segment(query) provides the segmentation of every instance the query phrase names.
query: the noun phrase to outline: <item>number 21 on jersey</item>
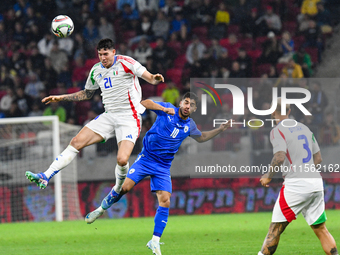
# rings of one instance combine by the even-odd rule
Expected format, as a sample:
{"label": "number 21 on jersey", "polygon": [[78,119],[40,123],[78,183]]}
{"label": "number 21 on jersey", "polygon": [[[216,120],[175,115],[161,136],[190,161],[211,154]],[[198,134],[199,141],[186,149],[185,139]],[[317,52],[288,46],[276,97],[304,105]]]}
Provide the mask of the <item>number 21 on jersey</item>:
{"label": "number 21 on jersey", "polygon": [[104,78],[104,82],[105,80],[104,85],[105,89],[112,88],[111,78],[110,77],[108,78]]}

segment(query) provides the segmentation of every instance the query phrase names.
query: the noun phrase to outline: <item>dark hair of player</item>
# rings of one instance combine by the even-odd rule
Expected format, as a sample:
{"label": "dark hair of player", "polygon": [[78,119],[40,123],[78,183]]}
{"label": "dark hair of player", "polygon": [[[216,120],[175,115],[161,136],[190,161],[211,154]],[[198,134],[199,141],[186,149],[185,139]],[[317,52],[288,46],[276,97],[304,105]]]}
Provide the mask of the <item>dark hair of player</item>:
{"label": "dark hair of player", "polygon": [[98,51],[102,49],[106,50],[107,49],[113,49],[115,48],[115,44],[114,44],[113,40],[112,40],[108,38],[104,38],[106,39],[102,39],[98,42],[97,47],[97,49]]}
{"label": "dark hair of player", "polygon": [[198,100],[198,98],[196,94],[192,92],[188,92],[186,93],[185,93],[182,99],[185,100],[183,99],[189,98],[194,100],[197,106]]}

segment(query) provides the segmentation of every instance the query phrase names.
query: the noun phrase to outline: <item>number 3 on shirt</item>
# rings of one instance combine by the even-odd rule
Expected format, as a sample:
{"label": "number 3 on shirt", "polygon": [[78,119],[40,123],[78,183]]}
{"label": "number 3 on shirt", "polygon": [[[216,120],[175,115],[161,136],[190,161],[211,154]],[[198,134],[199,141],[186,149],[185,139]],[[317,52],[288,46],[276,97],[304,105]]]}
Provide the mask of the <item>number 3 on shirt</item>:
{"label": "number 3 on shirt", "polygon": [[305,163],[309,162],[312,156],[311,149],[310,151],[308,140],[306,136],[304,135],[299,135],[298,138],[298,140],[303,140],[306,142],[303,144],[303,148],[307,151],[308,154],[307,157],[303,159],[303,163]]}
{"label": "number 3 on shirt", "polygon": [[174,128],[173,132],[169,135],[173,138],[174,138],[178,135],[179,131],[179,129],[175,128]]}

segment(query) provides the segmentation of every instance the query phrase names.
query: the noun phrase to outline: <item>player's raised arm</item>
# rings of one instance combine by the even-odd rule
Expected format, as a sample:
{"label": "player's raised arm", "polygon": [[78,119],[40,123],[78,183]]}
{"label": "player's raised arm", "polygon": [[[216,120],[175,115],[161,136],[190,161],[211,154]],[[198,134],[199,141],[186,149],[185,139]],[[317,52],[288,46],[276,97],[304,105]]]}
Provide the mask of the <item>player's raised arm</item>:
{"label": "player's raised arm", "polygon": [[95,92],[95,90],[91,90],[85,89],[84,90],[74,93],[70,94],[58,95],[54,95],[43,98],[42,101],[43,103],[47,104],[55,102],[64,101],[81,101],[88,100],[92,98]]}
{"label": "player's raised arm", "polygon": [[151,84],[156,85],[161,82],[164,82],[164,77],[160,74],[156,74],[154,75],[149,72],[146,70],[147,71],[143,71],[145,72],[143,73],[141,78],[142,78],[146,81]]}
{"label": "player's raised arm", "polygon": [[219,125],[221,126],[217,128],[209,131],[203,131],[200,137],[194,137],[195,140],[200,143],[205,142],[211,139],[227,129],[228,128],[230,127],[232,120],[227,121],[229,122]]}
{"label": "player's raised arm", "polygon": [[141,103],[146,109],[153,110],[157,110],[162,111],[168,114],[173,115],[175,114],[175,110],[172,108],[167,108],[160,105],[156,103],[149,99],[141,101]]}

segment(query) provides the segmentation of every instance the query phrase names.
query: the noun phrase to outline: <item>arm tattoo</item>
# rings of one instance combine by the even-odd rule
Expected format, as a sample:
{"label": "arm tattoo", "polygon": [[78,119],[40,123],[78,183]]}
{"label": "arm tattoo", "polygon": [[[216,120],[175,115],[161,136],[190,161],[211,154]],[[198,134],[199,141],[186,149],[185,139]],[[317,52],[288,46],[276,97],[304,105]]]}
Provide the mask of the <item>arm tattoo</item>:
{"label": "arm tattoo", "polygon": [[274,254],[274,253],[276,250],[279,242],[280,236],[285,229],[289,223],[290,222],[283,222],[279,223],[271,223],[269,230],[264,242],[263,246],[261,250],[262,253],[268,255]]}
{"label": "arm tattoo", "polygon": [[95,91],[96,90],[89,90],[85,89],[83,90],[72,94],[66,95],[63,97],[62,101],[82,101],[90,99],[94,95]]}
{"label": "arm tattoo", "polygon": [[274,176],[275,172],[274,170],[281,166],[283,164],[286,154],[285,152],[281,151],[280,151],[276,153],[275,154],[272,160],[270,167],[268,171],[268,178],[272,178]]}

